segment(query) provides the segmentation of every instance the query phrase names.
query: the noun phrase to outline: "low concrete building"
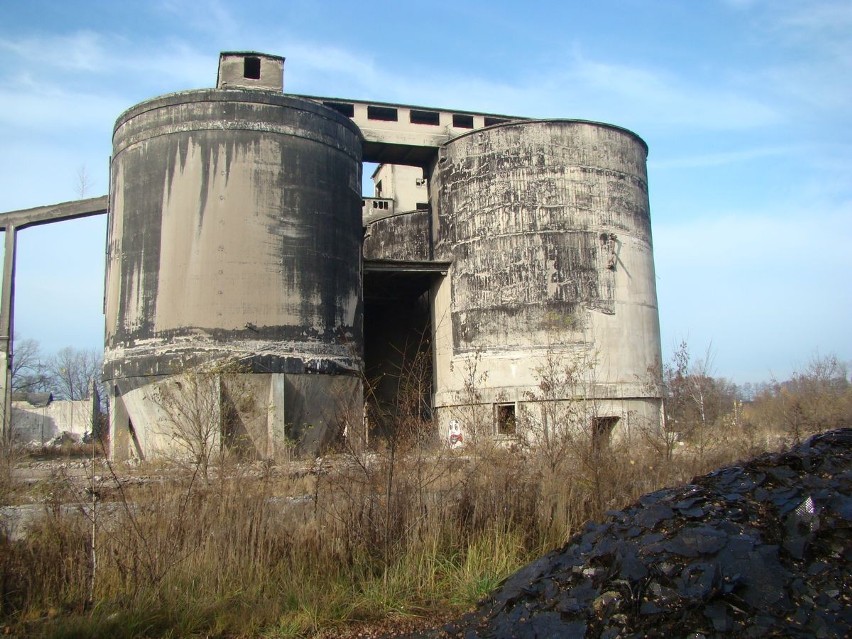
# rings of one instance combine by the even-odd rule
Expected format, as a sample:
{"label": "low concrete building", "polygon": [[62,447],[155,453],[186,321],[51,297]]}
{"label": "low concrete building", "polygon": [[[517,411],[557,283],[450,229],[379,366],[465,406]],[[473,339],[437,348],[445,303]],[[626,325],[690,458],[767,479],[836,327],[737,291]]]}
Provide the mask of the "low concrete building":
{"label": "low concrete building", "polygon": [[47,445],[53,440],[64,435],[78,441],[91,434],[100,416],[99,402],[96,396],[82,400],[54,400],[51,393],[14,393],[12,404],[12,435],[15,443],[26,444]]}

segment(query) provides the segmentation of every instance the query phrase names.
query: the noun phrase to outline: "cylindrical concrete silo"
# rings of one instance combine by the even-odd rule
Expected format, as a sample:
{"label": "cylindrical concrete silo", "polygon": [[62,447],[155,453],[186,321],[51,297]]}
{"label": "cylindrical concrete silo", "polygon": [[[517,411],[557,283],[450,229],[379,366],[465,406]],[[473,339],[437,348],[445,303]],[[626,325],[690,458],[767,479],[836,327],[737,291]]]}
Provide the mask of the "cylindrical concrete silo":
{"label": "cylindrical concrete silo", "polygon": [[[437,258],[453,261],[448,277],[433,291],[435,344],[435,408],[443,428],[470,403],[482,405],[488,430],[509,435],[523,414],[537,416],[549,400],[593,399],[595,420],[610,429],[617,421],[621,428],[642,420],[659,420],[659,395],[653,388],[660,359],[660,340],[648,201],[645,143],[633,133],[617,127],[585,121],[551,120],[510,123],[478,130],[453,139],[443,147],[433,173],[433,200],[438,199]],[[568,365],[581,373],[581,383],[565,383],[562,389],[553,389],[554,372]]]}
{"label": "cylindrical concrete silo", "polygon": [[[349,119],[322,105],[268,90],[219,88],[172,94],[141,103],[120,116],[114,130],[106,301],[105,377],[114,389],[113,440],[118,457],[135,447],[140,455],[154,454],[169,444],[150,385],[216,359],[237,362],[254,400],[254,410],[238,419],[239,434],[260,456],[270,456],[299,437],[307,447],[318,445],[360,412],[362,332],[361,245],[361,133]],[[253,54],[245,62],[247,85],[265,69],[270,60]],[[227,66],[220,67],[220,86],[234,86],[232,74]],[[240,54],[234,54],[231,66],[242,72]],[[227,387],[219,401],[228,402]]]}

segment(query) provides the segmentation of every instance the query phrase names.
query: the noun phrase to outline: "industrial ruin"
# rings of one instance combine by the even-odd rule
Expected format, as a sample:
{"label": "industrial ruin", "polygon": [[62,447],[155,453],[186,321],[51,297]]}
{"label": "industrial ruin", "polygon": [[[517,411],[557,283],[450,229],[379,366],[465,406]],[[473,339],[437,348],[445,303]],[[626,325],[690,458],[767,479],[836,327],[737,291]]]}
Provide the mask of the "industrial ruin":
{"label": "industrial ruin", "polygon": [[[110,390],[111,453],[115,458],[156,456],[175,444],[165,400],[194,402],[182,376],[194,366],[227,361],[228,375],[209,376],[224,442],[237,442],[258,458],[276,458],[294,444],[313,451],[343,436],[363,438],[387,428],[403,393],[412,394],[423,416],[433,419],[443,440],[458,446],[477,436],[509,439],[558,428],[547,420],[552,405],[579,400],[593,406],[591,427],[604,435],[659,420],[660,400],[656,382],[661,356],[646,170],[647,145],[634,133],[610,124],[568,119],[547,120],[283,93],[284,58],[252,52],[221,53],[216,88],[173,93],[140,103],[119,116],[114,129],[109,201],[91,200],[87,215],[108,211],[104,379]],[[373,197],[362,197],[362,163],[376,163]],[[547,375],[568,365],[574,376]],[[416,384],[410,384],[410,369],[420,371]]]}

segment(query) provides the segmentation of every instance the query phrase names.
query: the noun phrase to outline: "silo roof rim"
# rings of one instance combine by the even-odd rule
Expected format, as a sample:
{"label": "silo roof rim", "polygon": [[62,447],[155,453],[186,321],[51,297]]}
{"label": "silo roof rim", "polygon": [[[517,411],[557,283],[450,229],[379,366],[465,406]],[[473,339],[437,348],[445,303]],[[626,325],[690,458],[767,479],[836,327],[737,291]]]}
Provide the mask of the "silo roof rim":
{"label": "silo roof rim", "polygon": [[332,114],[335,119],[355,131],[359,137],[363,137],[361,130],[351,119],[323,105],[311,100],[305,100],[301,96],[260,89],[228,88],[201,88],[168,93],[150,98],[125,109],[117,118],[113,130],[113,138],[121,126],[133,117],[144,112],[167,106],[173,100],[172,104],[181,104],[181,98],[187,98],[187,103],[193,101],[188,98],[199,96],[199,102],[205,99],[216,102],[223,102],[231,100],[242,102],[257,102],[274,105],[296,101],[320,109],[326,114]]}
{"label": "silo roof rim", "polygon": [[596,121],[585,119],[561,118],[527,118],[514,121],[497,124],[465,132],[454,137],[443,144],[442,148],[461,138],[503,127],[507,127],[516,126],[533,123],[557,123],[580,124],[592,125],[615,130],[620,132],[625,133],[634,138],[643,145],[647,157],[649,148],[647,142],[636,133],[624,127],[604,122]]}

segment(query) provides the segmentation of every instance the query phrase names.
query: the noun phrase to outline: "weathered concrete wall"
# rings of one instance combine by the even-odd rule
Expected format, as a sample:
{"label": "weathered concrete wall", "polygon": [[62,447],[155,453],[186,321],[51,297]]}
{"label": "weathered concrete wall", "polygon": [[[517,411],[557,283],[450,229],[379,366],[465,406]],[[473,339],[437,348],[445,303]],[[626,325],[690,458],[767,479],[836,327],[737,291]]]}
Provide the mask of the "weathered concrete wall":
{"label": "weathered concrete wall", "polygon": [[[109,380],[133,379],[131,391],[143,386],[139,378],[180,373],[195,364],[217,358],[235,359],[255,373],[297,376],[313,373],[357,375],[361,369],[362,335],[360,132],[348,119],[316,103],[267,92],[204,90],[169,95],[137,105],[118,118],[114,133],[107,279],[105,377]],[[129,396],[125,407],[142,443],[146,410]]]}
{"label": "weathered concrete wall", "polygon": [[626,410],[654,414],[644,405],[660,403],[649,389],[649,368],[659,364],[660,344],[647,189],[646,146],[636,135],[613,126],[577,121],[536,121],[498,126],[464,135],[446,144],[433,171],[433,208],[437,199],[436,258],[454,261],[447,278],[434,288],[433,325],[435,329],[436,407],[438,411],[469,402],[474,388],[482,403],[520,402],[537,393],[544,370],[554,362],[587,367],[583,396],[639,402]]}
{"label": "weathered concrete wall", "polygon": [[365,259],[409,261],[427,261],[432,258],[431,235],[431,213],[427,210],[418,210],[378,219],[368,224],[364,239],[363,254]]}
{"label": "weathered concrete wall", "polygon": [[78,440],[91,431],[97,414],[95,400],[55,400],[44,406],[34,406],[25,401],[13,401],[12,406],[12,434],[15,441],[21,443],[36,443],[43,444],[63,433],[68,433]]}
{"label": "weathered concrete wall", "polygon": [[111,456],[118,460],[136,456],[144,458],[159,457],[178,459],[188,458],[190,447],[197,449],[202,441],[217,456],[220,444],[247,459],[286,459],[293,451],[310,452],[319,450],[343,436],[361,437],[363,409],[361,379],[353,376],[243,373],[193,376],[192,371],[182,375],[122,380],[118,384],[120,391],[114,398],[111,417],[116,423],[133,427],[116,427],[111,442]]}
{"label": "weathered concrete wall", "polygon": [[394,199],[397,211],[412,211],[427,208],[428,200],[428,189],[422,167],[388,164],[381,164],[374,172],[372,176],[375,197]]}
{"label": "weathered concrete wall", "polygon": [[106,377],[172,373],[171,352],[185,366],[187,354],[216,352],[261,358],[264,371],[303,372],[305,368],[357,370],[360,345],[360,139],[352,123],[327,109],[281,96],[249,92],[201,91],[173,95],[141,104],[118,118],[114,140],[107,299]]}

